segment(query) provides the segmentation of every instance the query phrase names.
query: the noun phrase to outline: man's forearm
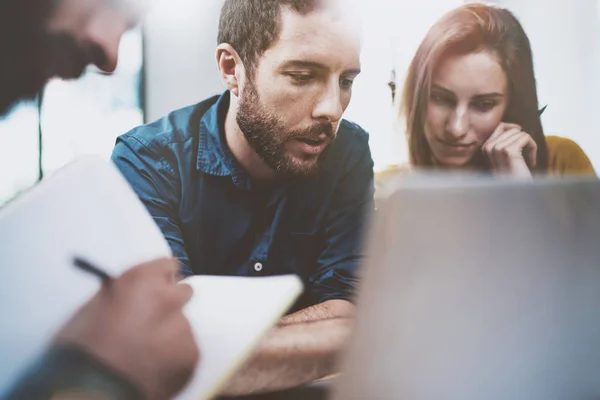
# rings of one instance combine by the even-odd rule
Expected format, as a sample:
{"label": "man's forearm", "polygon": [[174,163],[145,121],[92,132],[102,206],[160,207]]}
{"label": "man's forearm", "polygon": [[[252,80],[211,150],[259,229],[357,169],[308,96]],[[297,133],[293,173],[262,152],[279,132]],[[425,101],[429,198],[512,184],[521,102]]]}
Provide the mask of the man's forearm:
{"label": "man's forearm", "polygon": [[233,378],[226,387],[222,394],[232,396],[272,391],[281,390],[305,384],[337,372],[337,362],[339,353],[344,349],[351,333],[353,320],[348,318],[336,318],[303,323],[290,323],[278,326],[262,343],[256,352],[246,364]]}
{"label": "man's forearm", "polygon": [[283,317],[280,322],[280,325],[285,325],[297,323],[309,322],[328,319],[339,318],[350,318],[354,316],[355,307],[351,302],[344,300],[330,300],[319,304],[315,305],[299,311],[293,314]]}

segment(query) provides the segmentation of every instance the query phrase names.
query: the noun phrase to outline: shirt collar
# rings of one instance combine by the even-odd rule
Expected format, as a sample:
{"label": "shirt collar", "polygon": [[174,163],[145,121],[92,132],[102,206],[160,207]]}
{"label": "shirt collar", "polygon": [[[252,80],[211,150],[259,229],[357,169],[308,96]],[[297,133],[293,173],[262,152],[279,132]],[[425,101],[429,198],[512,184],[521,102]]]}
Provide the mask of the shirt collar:
{"label": "shirt collar", "polygon": [[229,107],[230,95],[229,91],[225,91],[218,99],[208,110],[201,119],[199,137],[198,148],[197,169],[207,174],[215,176],[231,176],[234,183],[237,187],[249,190],[251,189],[251,179],[235,159],[226,142],[225,135],[225,121]]}

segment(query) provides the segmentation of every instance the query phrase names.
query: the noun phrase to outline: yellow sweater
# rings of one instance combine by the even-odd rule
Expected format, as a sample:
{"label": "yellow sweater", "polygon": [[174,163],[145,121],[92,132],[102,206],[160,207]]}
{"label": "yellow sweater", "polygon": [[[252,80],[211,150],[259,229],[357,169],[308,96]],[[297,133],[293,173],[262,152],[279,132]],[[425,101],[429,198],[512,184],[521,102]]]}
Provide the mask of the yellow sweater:
{"label": "yellow sweater", "polygon": [[561,176],[568,175],[596,175],[592,164],[583,150],[573,141],[566,138],[555,136],[547,136],[546,139],[548,154],[548,173],[551,175],[557,175]]}

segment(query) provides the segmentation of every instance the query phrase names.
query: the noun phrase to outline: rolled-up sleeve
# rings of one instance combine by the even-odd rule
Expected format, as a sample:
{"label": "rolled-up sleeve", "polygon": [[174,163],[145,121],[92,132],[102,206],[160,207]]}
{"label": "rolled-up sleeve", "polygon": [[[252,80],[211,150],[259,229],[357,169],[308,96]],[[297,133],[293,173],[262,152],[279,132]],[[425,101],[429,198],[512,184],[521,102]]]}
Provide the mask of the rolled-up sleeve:
{"label": "rolled-up sleeve", "polygon": [[327,215],[324,232],[326,237],[324,249],[318,258],[316,271],[310,278],[309,294],[314,303],[321,303],[328,300],[339,299],[354,301],[354,293],[357,286],[357,271],[364,255],[364,239],[365,229],[374,206],[373,200],[374,188],[373,162],[367,142],[362,154],[348,171],[342,177],[337,186]]}
{"label": "rolled-up sleeve", "polygon": [[138,138],[129,134],[125,134],[117,139],[117,142],[112,154],[112,160],[133,188],[152,216],[168,242],[175,257],[179,260],[181,267],[181,272],[184,277],[192,275],[188,255],[180,227],[178,212],[180,201],[177,195],[181,193],[181,184],[174,169],[165,157],[160,155],[158,151]]}

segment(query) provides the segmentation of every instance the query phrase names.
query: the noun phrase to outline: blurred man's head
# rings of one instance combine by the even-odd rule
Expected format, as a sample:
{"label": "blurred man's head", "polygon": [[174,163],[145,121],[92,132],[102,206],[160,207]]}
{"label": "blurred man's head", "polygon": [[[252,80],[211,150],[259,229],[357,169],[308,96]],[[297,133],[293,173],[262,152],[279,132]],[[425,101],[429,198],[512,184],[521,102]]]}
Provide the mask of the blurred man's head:
{"label": "blurred man's head", "polygon": [[5,113],[15,101],[25,98],[32,98],[45,84],[52,77],[71,79],[80,77],[88,64],[94,64],[104,72],[112,72],[116,68],[119,42],[124,32],[137,24],[149,0],[1,0],[0,5],[0,49],[2,53],[0,64],[0,114]]}
{"label": "blurred man's head", "polygon": [[270,168],[280,175],[297,176],[310,176],[316,173],[322,154],[334,139],[343,115],[350,101],[353,81],[360,72],[360,39],[357,25],[345,10],[347,1],[337,0],[226,0],[222,10],[219,31],[217,58],[223,81],[231,93],[231,100],[237,107],[237,123],[251,147]]}

